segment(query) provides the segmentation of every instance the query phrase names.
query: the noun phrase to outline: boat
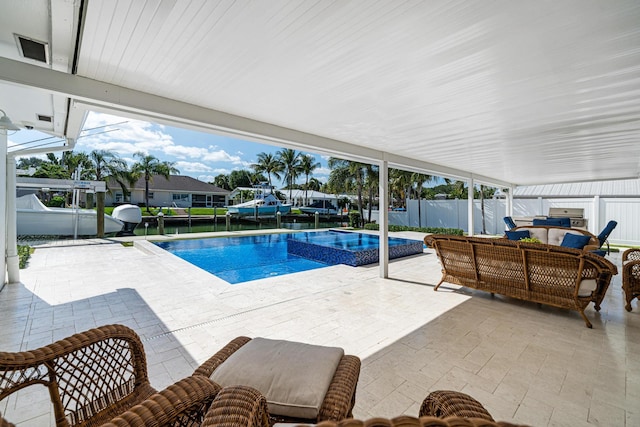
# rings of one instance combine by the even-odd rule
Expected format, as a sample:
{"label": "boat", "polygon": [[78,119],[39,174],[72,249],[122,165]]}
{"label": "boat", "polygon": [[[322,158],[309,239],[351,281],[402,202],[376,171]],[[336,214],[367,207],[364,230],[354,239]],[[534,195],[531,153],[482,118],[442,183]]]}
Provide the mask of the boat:
{"label": "boat", "polygon": [[[61,208],[53,208],[45,206],[34,193],[16,198],[16,206],[17,234],[38,236],[43,235],[68,236],[95,236],[97,232],[97,214],[95,210],[89,209]],[[104,219],[104,234],[117,233],[123,229],[124,222],[105,214]]]}
{"label": "boat", "polygon": [[260,216],[275,215],[278,211],[282,214],[288,214],[291,210],[291,204],[283,204],[271,191],[267,192],[268,186],[263,184],[259,185],[253,186],[254,195],[254,199],[249,201],[226,207],[228,214],[240,216],[255,215]]}
{"label": "boat", "polygon": [[319,200],[309,205],[298,208],[303,213],[311,215],[315,214],[317,212],[321,215],[337,215],[339,212],[338,208],[332,204],[329,200],[324,200]]}

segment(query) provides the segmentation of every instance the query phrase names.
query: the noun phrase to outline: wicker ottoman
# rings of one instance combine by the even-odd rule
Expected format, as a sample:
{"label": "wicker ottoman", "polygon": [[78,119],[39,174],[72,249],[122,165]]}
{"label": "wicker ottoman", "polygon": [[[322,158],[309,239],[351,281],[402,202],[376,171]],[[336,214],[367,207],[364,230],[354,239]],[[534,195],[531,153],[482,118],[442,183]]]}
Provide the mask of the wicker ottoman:
{"label": "wicker ottoman", "polygon": [[214,355],[197,369],[194,374],[209,377],[223,387],[242,385],[254,388],[266,397],[272,422],[316,423],[324,420],[337,421],[352,417],[352,409],[355,403],[355,392],[360,370],[360,361],[358,357],[344,354],[341,348],[317,346],[296,342],[258,338],[238,337]]}

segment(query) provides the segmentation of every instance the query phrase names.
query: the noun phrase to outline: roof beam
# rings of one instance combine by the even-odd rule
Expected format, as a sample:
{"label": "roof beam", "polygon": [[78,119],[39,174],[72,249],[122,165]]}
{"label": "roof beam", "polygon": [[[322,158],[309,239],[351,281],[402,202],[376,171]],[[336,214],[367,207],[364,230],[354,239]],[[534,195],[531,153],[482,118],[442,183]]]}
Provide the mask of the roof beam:
{"label": "roof beam", "polygon": [[[376,150],[243,117],[111,84],[0,57],[0,80],[20,86],[36,88],[52,93],[64,95],[74,100],[74,108],[138,116],[146,120],[202,130],[226,134],[273,145],[289,147],[330,154],[367,162],[376,162],[386,159],[394,164],[441,175],[469,179],[472,175],[468,172],[391,154]],[[66,133],[68,137],[76,138],[71,133],[81,129],[70,129],[68,123]],[[83,120],[75,120],[75,127],[80,126]],[[485,181],[479,177],[473,177],[477,180]],[[487,177],[486,181],[495,181]],[[506,188],[510,185],[502,183]]]}

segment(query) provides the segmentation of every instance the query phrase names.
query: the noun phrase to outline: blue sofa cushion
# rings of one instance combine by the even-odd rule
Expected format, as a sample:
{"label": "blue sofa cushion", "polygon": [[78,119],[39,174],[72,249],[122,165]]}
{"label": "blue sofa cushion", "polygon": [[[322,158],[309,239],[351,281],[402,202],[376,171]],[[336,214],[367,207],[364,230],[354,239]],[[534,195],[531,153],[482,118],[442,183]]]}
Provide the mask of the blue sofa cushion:
{"label": "blue sofa cushion", "polygon": [[520,240],[523,238],[529,238],[530,236],[529,230],[517,230],[515,231],[506,231],[507,238],[510,240]]}
{"label": "blue sofa cushion", "polygon": [[561,246],[566,247],[579,249],[583,249],[585,245],[587,245],[591,239],[590,236],[567,233],[564,237],[562,243],[561,241]]}

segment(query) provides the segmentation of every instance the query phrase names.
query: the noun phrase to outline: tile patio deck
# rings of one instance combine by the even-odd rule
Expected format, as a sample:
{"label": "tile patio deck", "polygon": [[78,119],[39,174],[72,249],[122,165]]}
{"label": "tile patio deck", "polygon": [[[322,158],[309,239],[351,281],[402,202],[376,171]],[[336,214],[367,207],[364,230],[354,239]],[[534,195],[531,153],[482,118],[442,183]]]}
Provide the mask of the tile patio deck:
{"label": "tile patio deck", "polygon": [[[577,312],[532,304],[448,285],[432,292],[441,275],[437,259],[433,251],[389,263],[390,279],[378,278],[378,266],[354,267],[340,266],[231,285],[169,254],[123,246],[118,241],[95,239],[39,246],[21,275],[21,284],[7,285],[0,295],[0,350],[9,351],[28,350],[101,324],[122,323],[139,332],[146,349],[152,385],[160,389],[189,374],[214,351],[238,335],[271,337],[344,347],[347,353],[358,355],[363,361],[354,414],[358,418],[377,416],[417,415],[421,400],[433,389],[451,389],[467,392],[482,402],[496,419],[540,426],[640,426],[640,311],[634,301],[634,311],[628,314],[623,307],[620,274],[614,278],[600,313],[586,309],[595,329],[587,329]],[[52,425],[46,392],[26,390],[0,402],[0,411],[10,420],[26,426]],[[423,238],[418,233],[400,233],[406,237]],[[619,253],[610,258],[619,265]]]}

